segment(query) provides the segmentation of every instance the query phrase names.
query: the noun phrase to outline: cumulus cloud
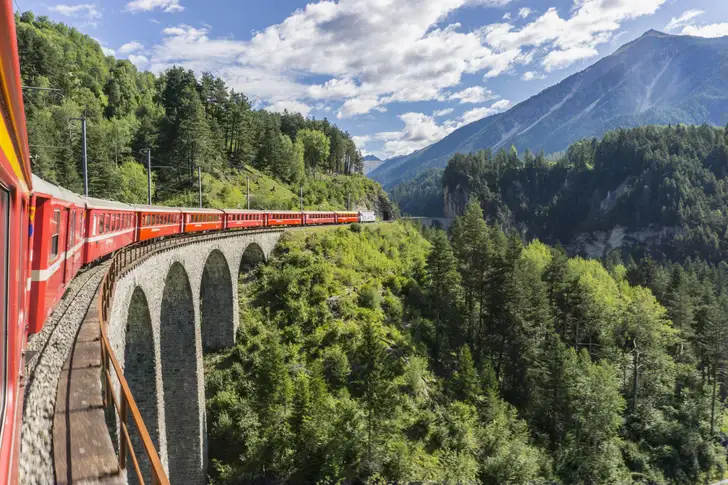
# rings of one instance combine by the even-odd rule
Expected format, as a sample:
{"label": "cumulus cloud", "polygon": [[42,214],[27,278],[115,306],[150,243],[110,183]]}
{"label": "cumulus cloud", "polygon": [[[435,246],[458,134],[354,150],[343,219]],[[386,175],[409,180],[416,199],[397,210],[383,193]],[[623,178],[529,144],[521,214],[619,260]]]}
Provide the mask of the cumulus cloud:
{"label": "cumulus cloud", "polygon": [[704,14],[704,11],[696,9],[692,9],[684,12],[678,17],[673,17],[670,21],[665,27],[665,30],[669,32],[675,30],[680,27],[684,26],[693,19]]}
{"label": "cumulus cloud", "polygon": [[697,26],[691,25],[684,27],[681,33],[684,35],[688,35],[700,37],[716,38],[719,37],[728,36],[728,23],[719,23],[715,24],[710,24],[702,26]]}
{"label": "cumulus cloud", "polygon": [[367,141],[374,140],[383,140],[383,156],[388,157],[404,155],[423,148],[440,140],[455,130],[465,125],[483,118],[503,111],[511,106],[511,102],[507,100],[500,100],[487,107],[480,107],[467,111],[459,117],[439,123],[436,119],[443,110],[434,112],[432,116],[421,113],[409,112],[398,116],[404,124],[404,128],[400,131],[378,133],[370,137],[367,137]]}
{"label": "cumulus cloud", "polygon": [[119,47],[118,52],[123,55],[124,54],[130,54],[137,51],[141,50],[145,47],[142,44],[136,41],[131,41],[126,43]]}
{"label": "cumulus cloud", "polygon": [[299,102],[295,101],[279,101],[277,102],[265,107],[267,111],[280,113],[286,110],[290,112],[300,112],[305,118],[311,112],[312,107],[304,103]]}
{"label": "cumulus cloud", "polygon": [[532,12],[532,9],[531,9],[527,7],[524,7],[519,9],[518,14],[519,17],[524,19],[528,17]]}
{"label": "cumulus cloud", "polygon": [[115,54],[115,50],[111,48],[106,47],[102,45],[101,48],[105,56],[114,56]]}
{"label": "cumulus cloud", "polygon": [[[476,8],[508,4],[501,0],[324,0],[310,3],[291,14],[281,22],[254,33],[250,40],[213,37],[209,27],[181,25],[164,29],[162,40],[147,52],[152,70],[158,72],[176,64],[199,72],[208,71],[224,78],[231,87],[244,92],[254,101],[262,104],[295,101],[313,104],[321,100],[339,107],[337,117],[344,118],[386,109],[388,104],[449,99],[450,93],[463,93],[462,78],[476,73],[486,79],[514,70],[514,66],[540,63],[544,72],[560,69],[596,54],[599,45],[609,41],[624,20],[654,13],[666,0],[573,0],[572,9],[561,12],[551,9],[537,16],[531,11],[519,10],[519,17],[530,21],[518,28],[509,22],[511,16],[505,16],[503,22],[474,28],[448,21],[450,14],[464,7]],[[179,0],[134,0],[132,10],[175,10]],[[495,97],[466,98],[463,94],[461,102],[482,102]],[[314,86],[306,79],[320,79]]]}
{"label": "cumulus cloud", "polygon": [[180,5],[179,0],[134,0],[126,4],[126,10],[133,12],[159,10],[170,13],[183,11],[184,7]]}
{"label": "cumulus cloud", "polygon": [[511,13],[509,12],[507,12],[503,15],[502,19],[506,20],[510,20],[511,18]]}
{"label": "cumulus cloud", "polygon": [[127,59],[133,64],[140,70],[145,70],[149,68],[150,62],[148,58],[144,55],[140,55],[130,54]]}
{"label": "cumulus cloud", "polygon": [[449,99],[459,100],[460,103],[482,103],[499,97],[491,91],[480,86],[472,86],[461,91],[454,93],[449,96]]}
{"label": "cumulus cloud", "polygon": [[542,64],[547,72],[549,72],[567,67],[575,62],[597,56],[598,52],[595,48],[588,46],[583,46],[579,47],[575,47],[564,50],[558,50],[552,51],[546,56],[542,62]]}
{"label": "cumulus cloud", "polygon": [[50,10],[65,16],[75,18],[81,18],[89,20],[99,19],[103,16],[94,4],[83,4],[71,5],[59,4],[49,7]]}

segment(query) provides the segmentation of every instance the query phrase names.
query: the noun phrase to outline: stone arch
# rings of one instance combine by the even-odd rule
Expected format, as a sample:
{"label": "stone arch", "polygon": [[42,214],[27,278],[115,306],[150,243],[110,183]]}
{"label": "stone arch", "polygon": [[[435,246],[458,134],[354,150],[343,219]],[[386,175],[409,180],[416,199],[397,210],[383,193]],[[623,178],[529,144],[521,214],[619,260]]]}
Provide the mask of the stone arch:
{"label": "stone arch", "polygon": [[247,245],[244,251],[241,259],[240,268],[240,273],[245,274],[249,273],[259,265],[266,262],[266,257],[265,253],[259,244],[252,242]]}
{"label": "stone arch", "polygon": [[[124,357],[124,374],[138,408],[156,449],[159,449],[160,442],[156,366],[154,339],[151,316],[147,299],[145,294],[141,287],[137,286],[134,290],[129,304],[126,325],[126,335]],[[129,424],[134,450],[143,450],[143,444],[133,419],[129,419]],[[146,483],[151,483],[152,479],[150,465],[147,460],[141,459],[140,464],[140,470]],[[136,473],[130,471],[128,475],[130,484],[137,483]],[[130,459],[127,463],[133,466]]]}
{"label": "stone arch", "polygon": [[170,268],[165,280],[161,304],[160,323],[160,341],[162,374],[164,397],[166,437],[169,479],[171,483],[197,485],[204,482],[203,445],[201,441],[204,431],[204,425],[200,397],[204,392],[200,387],[198,376],[202,371],[198,346],[195,307],[192,290],[186,270],[179,262],[174,262]]}
{"label": "stone arch", "polygon": [[220,250],[215,249],[208,256],[204,266],[200,290],[201,322],[202,345],[204,350],[217,350],[229,347],[234,344],[235,336],[234,308],[232,280],[227,260]]}

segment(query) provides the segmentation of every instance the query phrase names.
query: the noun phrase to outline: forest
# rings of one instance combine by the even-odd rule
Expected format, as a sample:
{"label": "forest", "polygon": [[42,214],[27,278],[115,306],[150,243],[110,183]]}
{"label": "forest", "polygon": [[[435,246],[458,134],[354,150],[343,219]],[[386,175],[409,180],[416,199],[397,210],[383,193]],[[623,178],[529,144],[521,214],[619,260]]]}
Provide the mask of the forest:
{"label": "forest", "polygon": [[146,151],[150,149],[154,184],[153,203],[165,205],[197,205],[197,167],[201,168],[204,204],[209,207],[246,207],[248,185],[251,193],[251,208],[284,209],[299,208],[299,192],[302,185],[306,209],[344,209],[349,204],[369,207],[389,201],[379,185],[361,175],[364,161],[351,136],[326,120],[306,119],[299,113],[274,113],[254,108],[244,94],[228,87],[222,79],[206,72],[197,77],[192,71],[174,66],[159,74],[138,71],[131,62],[104,55],[97,41],[67,26],[27,12],[15,17],[24,91],[33,173],[78,193],[83,193],[81,117],[87,121],[89,195],[133,203],[147,203]]}
{"label": "forest", "polygon": [[451,230],[450,238],[442,231],[422,228],[403,222],[286,235],[272,258],[241,285],[241,325],[236,346],[228,352],[206,356],[207,414],[211,464],[208,469],[214,483],[408,483],[412,482],[510,484],[696,484],[722,476],[727,466],[721,440],[725,427],[723,401],[728,391],[721,376],[728,359],[728,264],[713,267],[703,262],[662,267],[651,260],[626,265],[571,257],[536,240],[524,245],[518,235],[486,223],[479,202],[473,198]]}
{"label": "forest", "polygon": [[654,258],[682,261],[688,257],[703,258],[715,263],[724,259],[728,244],[728,129],[706,126],[649,126],[611,131],[601,139],[587,139],[572,144],[566,152],[546,157],[526,150],[520,156],[514,147],[494,153],[488,150],[453,156],[442,174],[438,193],[439,171],[426,172],[419,177],[394,189],[391,197],[407,212],[418,215],[417,208],[428,209],[423,215],[440,215],[444,205],[436,205],[437,196],[446,192],[451,209],[461,212],[470,195],[479,199],[488,220],[503,227],[516,229],[527,238],[536,237],[546,242],[567,245],[577,234],[610,229],[618,225],[633,230],[665,230],[674,235],[661,247],[632,248],[639,258],[649,251]]}

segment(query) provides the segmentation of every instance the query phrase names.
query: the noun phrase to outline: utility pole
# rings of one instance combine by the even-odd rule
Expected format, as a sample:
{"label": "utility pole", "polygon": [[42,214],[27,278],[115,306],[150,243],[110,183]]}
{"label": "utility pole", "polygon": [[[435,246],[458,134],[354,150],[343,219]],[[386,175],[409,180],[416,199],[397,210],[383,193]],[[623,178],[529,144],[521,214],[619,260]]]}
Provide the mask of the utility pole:
{"label": "utility pole", "polygon": [[250,186],[249,182],[250,176],[246,177],[247,190],[246,194],[247,209],[250,210]]}
{"label": "utility pole", "polygon": [[148,204],[150,205],[152,204],[151,185],[151,148],[147,148],[147,172],[148,178],[147,176],[148,186]]}
{"label": "utility pole", "polygon": [[87,137],[86,120],[85,116],[81,118],[82,126],[82,139],[83,137],[82,146],[83,169],[84,175],[84,193],[87,198],[89,196],[88,179],[87,151]]}
{"label": "utility pole", "polygon": [[303,212],[303,187],[301,184],[300,189],[300,211]]}
{"label": "utility pole", "polygon": [[202,194],[201,175],[201,170],[200,166],[197,167],[198,175],[198,180],[199,200],[199,207],[201,208],[203,207],[202,202]]}
{"label": "utility pole", "polygon": [[347,196],[347,210],[351,210],[350,193],[348,193]]}

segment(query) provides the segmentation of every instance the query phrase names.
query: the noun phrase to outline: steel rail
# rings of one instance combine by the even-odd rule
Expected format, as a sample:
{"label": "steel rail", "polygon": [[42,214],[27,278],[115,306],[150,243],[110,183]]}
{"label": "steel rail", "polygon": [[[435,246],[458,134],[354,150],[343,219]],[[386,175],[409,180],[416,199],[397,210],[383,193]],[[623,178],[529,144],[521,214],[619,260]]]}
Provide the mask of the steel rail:
{"label": "steel rail", "polygon": [[[283,229],[253,230],[230,229],[209,233],[184,235],[159,239],[152,239],[127,246],[114,253],[110,264],[101,282],[98,303],[101,339],[101,349],[103,400],[104,409],[115,410],[119,418],[120,437],[118,452],[119,470],[125,470],[127,466],[127,453],[129,453],[140,485],[145,485],[139,465],[139,461],[132,444],[128,428],[129,412],[142,442],[144,453],[151,467],[152,477],[152,485],[171,485],[153,442],[125,378],[121,367],[113,351],[107,332],[114,288],[117,280],[153,255],[170,249],[201,242],[255,234],[283,232]],[[118,382],[121,394],[117,397],[114,389],[114,374]]]}

